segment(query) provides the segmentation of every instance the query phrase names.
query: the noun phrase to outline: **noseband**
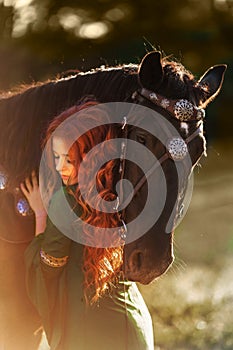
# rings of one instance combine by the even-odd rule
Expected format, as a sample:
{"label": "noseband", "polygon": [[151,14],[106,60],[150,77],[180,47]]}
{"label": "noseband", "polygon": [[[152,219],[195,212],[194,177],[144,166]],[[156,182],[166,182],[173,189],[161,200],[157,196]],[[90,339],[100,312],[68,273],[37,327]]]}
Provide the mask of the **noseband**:
{"label": "noseband", "polygon": [[[120,196],[120,200],[118,196],[118,203],[114,210],[120,210],[120,217],[123,225],[119,230],[120,237],[124,240],[126,239],[127,228],[125,222],[125,209],[129,200],[133,198],[140,190],[147,180],[165,160],[170,159],[174,161],[183,161],[188,153],[188,146],[190,142],[198,136],[202,134],[202,123],[200,122],[198,127],[190,136],[185,139],[172,136],[171,132],[166,127],[166,132],[168,137],[168,141],[166,145],[166,151],[139,180],[130,194],[123,200],[123,194],[122,181],[121,181]],[[139,91],[137,91],[132,94],[132,98],[136,103],[141,104],[146,101],[148,101],[168,111],[172,117],[182,122],[197,121],[201,121],[204,119],[205,113],[204,109],[200,109],[185,99],[175,100],[169,100],[149,90],[143,88]],[[123,180],[125,173],[126,153],[127,149],[126,141],[128,138],[128,128],[127,117],[124,117],[122,128],[124,135],[124,140],[121,145],[120,167],[119,170],[121,176],[119,180]]]}

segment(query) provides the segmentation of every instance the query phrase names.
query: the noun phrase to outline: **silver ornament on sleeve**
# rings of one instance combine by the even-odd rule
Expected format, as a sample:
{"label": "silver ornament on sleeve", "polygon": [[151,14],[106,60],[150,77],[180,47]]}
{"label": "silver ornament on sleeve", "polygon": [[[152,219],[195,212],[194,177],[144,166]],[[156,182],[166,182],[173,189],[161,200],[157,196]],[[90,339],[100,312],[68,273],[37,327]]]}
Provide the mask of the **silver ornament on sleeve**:
{"label": "silver ornament on sleeve", "polygon": [[177,102],[176,103],[174,107],[174,111],[175,117],[181,121],[187,121],[192,118],[194,109],[193,104],[188,101],[184,99],[182,99]]}
{"label": "silver ornament on sleeve", "polygon": [[188,149],[187,145],[183,139],[178,137],[173,137],[173,138],[169,140],[167,145],[167,149],[171,158],[175,161],[179,160],[183,160],[187,154],[188,153]]}

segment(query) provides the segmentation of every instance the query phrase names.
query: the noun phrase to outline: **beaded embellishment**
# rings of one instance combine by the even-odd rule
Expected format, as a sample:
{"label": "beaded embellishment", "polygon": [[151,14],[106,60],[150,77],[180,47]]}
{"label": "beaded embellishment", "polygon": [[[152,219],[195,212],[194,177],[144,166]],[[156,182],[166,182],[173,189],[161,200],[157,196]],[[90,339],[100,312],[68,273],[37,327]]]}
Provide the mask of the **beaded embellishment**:
{"label": "beaded embellishment", "polygon": [[60,267],[65,266],[68,260],[68,256],[65,256],[61,258],[56,258],[48,254],[42,249],[41,248],[40,253],[41,261],[47,265],[51,267]]}
{"label": "beaded embellishment", "polygon": [[165,98],[161,100],[161,106],[162,108],[167,109],[169,107],[170,103],[168,99]]}
{"label": "beaded embellishment", "polygon": [[170,139],[167,145],[167,149],[171,158],[175,161],[179,160],[183,160],[187,154],[188,153],[188,149],[187,145],[183,139],[178,137],[172,137],[174,138]]}
{"label": "beaded embellishment", "polygon": [[151,92],[149,96],[150,100],[155,101],[159,100],[158,99],[157,95],[155,94],[157,93],[152,92],[152,94]]}

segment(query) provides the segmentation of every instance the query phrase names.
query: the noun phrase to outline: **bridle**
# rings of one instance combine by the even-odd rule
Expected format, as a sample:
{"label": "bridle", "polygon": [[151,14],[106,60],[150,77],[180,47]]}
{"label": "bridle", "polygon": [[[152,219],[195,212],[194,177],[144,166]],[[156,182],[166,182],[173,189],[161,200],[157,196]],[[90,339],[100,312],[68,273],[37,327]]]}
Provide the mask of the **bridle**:
{"label": "bridle", "polygon": [[[174,137],[169,129],[164,126],[168,139],[165,152],[137,182],[133,189],[125,199],[124,196],[124,192],[122,186],[122,180],[121,184],[119,196],[117,199],[117,204],[114,209],[120,212],[120,218],[122,225],[119,230],[120,237],[124,240],[126,239],[127,227],[125,223],[125,210],[130,199],[132,200],[135,195],[139,192],[148,179],[162,163],[171,158],[174,162],[183,161],[186,157],[188,153],[188,144],[197,137],[202,134],[202,124],[205,114],[204,109],[198,108],[190,102],[184,99],[176,100],[170,100],[149,90],[142,88],[142,89],[133,93],[132,98],[133,102],[137,104],[144,104],[145,102],[149,102],[153,105],[159,106],[168,111],[172,117],[182,122],[199,121],[199,124],[196,130],[186,138],[178,137]],[[120,165],[119,170],[120,176],[120,180],[124,179],[125,174],[126,158],[128,131],[129,121],[125,115],[122,123],[123,137],[124,141],[122,141],[121,148]],[[183,207],[182,203],[181,207]]]}

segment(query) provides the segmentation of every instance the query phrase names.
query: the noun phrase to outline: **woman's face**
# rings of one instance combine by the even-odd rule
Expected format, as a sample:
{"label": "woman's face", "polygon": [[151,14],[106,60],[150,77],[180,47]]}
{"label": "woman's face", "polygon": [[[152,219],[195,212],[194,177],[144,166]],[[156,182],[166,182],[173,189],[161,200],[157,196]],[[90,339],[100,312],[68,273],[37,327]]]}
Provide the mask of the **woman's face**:
{"label": "woman's face", "polygon": [[60,175],[64,184],[67,185],[67,184],[71,185],[77,183],[77,176],[75,176],[75,168],[71,161],[69,154],[67,152],[66,142],[61,138],[57,137],[53,137],[52,144],[52,146],[54,157],[56,169],[57,171]]}

